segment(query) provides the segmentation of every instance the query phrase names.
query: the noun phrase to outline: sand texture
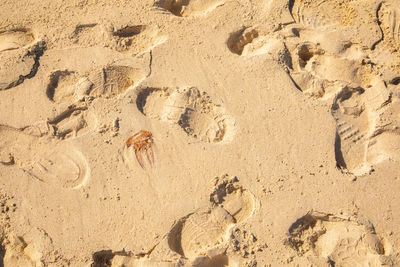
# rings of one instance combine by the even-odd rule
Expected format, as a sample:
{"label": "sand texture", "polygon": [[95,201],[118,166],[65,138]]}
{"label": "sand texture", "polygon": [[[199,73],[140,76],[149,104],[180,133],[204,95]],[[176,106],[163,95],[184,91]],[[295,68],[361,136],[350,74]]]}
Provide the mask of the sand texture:
{"label": "sand texture", "polygon": [[55,1],[1,0],[0,9],[0,266],[174,267],[193,266],[203,267],[316,266],[400,266],[400,2],[396,0],[82,0]]}

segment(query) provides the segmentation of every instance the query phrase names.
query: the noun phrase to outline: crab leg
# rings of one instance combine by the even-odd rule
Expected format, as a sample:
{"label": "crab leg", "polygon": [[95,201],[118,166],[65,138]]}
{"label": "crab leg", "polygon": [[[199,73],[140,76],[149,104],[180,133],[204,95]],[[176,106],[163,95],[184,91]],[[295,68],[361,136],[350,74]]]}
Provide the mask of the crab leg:
{"label": "crab leg", "polygon": [[151,144],[149,144],[149,145],[146,149],[146,155],[149,162],[152,167],[154,164],[154,155],[153,150]]}
{"label": "crab leg", "polygon": [[140,150],[135,150],[135,152],[136,158],[138,162],[143,169],[145,169],[144,163],[143,162],[142,151]]}

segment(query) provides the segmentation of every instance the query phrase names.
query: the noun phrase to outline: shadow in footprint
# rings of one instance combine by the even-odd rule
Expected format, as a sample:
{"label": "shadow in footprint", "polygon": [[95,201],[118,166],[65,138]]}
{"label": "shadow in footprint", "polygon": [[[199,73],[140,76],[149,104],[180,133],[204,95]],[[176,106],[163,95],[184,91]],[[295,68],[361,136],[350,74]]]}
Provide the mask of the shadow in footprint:
{"label": "shadow in footprint", "polygon": [[184,7],[188,5],[190,1],[188,0],[181,1],[169,0],[164,0],[157,3],[158,6],[170,12],[176,16],[180,16],[181,18],[183,11]]}
{"label": "shadow in footprint", "polygon": [[336,133],[335,142],[334,149],[335,147],[335,156],[337,167],[340,169],[347,169],[343,156],[341,145],[341,139],[338,133]]}
{"label": "shadow in footprint", "polygon": [[173,226],[168,235],[168,244],[171,250],[181,255],[183,255],[183,251],[181,243],[181,234],[184,223],[188,216],[191,216],[189,215],[183,218],[182,218]]}
{"label": "shadow in footprint", "polygon": [[113,36],[124,38],[132,37],[141,33],[146,27],[143,25],[135,25],[133,26],[127,26],[123,28],[117,30],[113,32]]}
{"label": "shadow in footprint", "polygon": [[138,109],[142,114],[146,115],[144,111],[144,108],[146,105],[147,98],[155,91],[158,90],[155,88],[147,88],[143,90],[139,92],[139,93],[136,100],[136,105]]}
{"label": "shadow in footprint", "polygon": [[115,255],[112,251],[113,250],[100,250],[102,251],[95,252],[92,256],[93,262],[91,265],[91,267],[106,267],[111,266],[111,262]]}
{"label": "shadow in footprint", "polygon": [[256,29],[248,28],[242,28],[241,30],[231,33],[227,41],[227,45],[230,51],[236,54],[241,55],[242,55],[245,46],[250,43],[260,35]]}
{"label": "shadow in footprint", "polygon": [[[76,83],[76,79],[70,79],[74,77],[75,72],[66,70],[60,70],[53,72],[50,76],[50,80],[46,90],[46,94],[49,99],[55,102],[61,102],[61,100],[66,97],[63,95],[59,96],[59,95],[58,89],[61,88],[65,90],[62,91],[67,91],[62,87],[65,87],[64,83],[66,83],[70,86],[75,83]],[[68,81],[72,81],[70,82],[68,83]],[[73,92],[71,92],[72,96]],[[65,92],[62,93],[65,94]]]}
{"label": "shadow in footprint", "polygon": [[4,247],[1,245],[0,246],[0,267],[4,267],[4,260],[5,252],[6,252]]}

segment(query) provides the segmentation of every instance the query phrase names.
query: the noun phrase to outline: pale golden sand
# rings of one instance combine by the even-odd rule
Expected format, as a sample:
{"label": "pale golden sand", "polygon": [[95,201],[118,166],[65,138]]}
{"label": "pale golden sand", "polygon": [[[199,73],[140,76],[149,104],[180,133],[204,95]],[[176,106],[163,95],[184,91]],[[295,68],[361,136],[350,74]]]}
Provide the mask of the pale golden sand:
{"label": "pale golden sand", "polygon": [[[3,0],[0,4],[0,188],[1,215],[0,265],[9,266],[347,266],[400,266],[400,261],[400,48],[400,6],[397,0],[249,0],[153,0],[135,1],[119,0],[21,1]],[[143,130],[152,134],[139,134],[126,143],[128,138]]]}

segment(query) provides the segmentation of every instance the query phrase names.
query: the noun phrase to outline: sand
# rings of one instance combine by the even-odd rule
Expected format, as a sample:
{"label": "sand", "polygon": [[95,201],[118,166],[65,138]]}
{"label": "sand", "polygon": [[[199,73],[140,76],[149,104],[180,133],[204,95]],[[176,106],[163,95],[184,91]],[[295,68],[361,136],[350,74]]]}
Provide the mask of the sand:
{"label": "sand", "polygon": [[400,6],[397,0],[248,0],[151,0],[135,1],[119,0],[21,1],[2,0],[0,8],[0,265],[9,266],[372,266],[400,266],[400,260],[400,42]]}

